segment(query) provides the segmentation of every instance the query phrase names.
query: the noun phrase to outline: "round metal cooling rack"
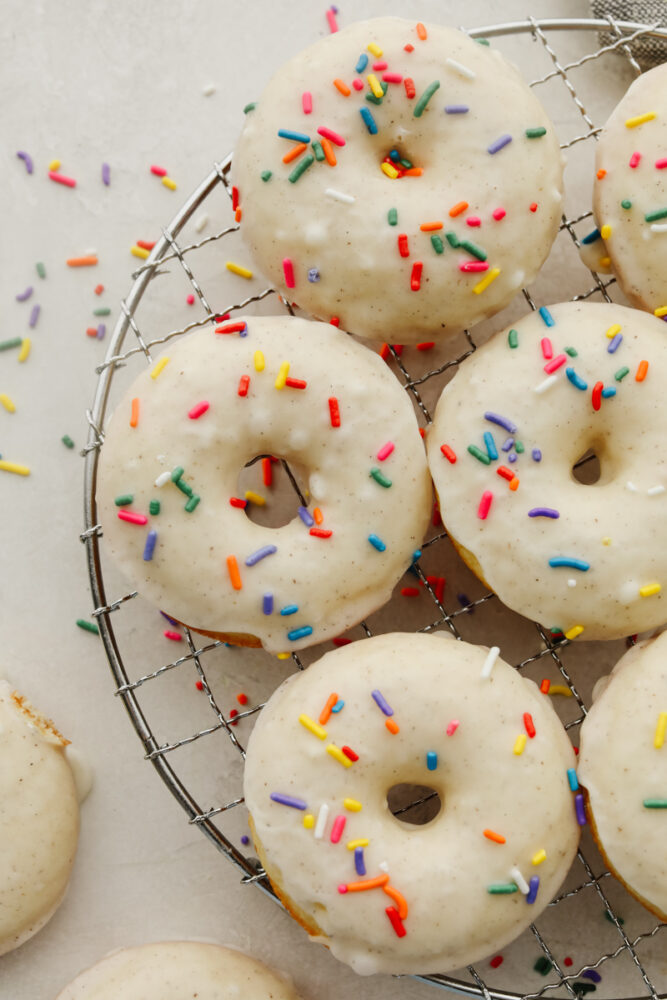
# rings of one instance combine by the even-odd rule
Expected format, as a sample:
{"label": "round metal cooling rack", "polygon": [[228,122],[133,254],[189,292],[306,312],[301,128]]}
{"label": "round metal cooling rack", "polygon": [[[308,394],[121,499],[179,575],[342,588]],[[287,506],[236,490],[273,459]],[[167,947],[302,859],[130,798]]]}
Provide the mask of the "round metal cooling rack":
{"label": "round metal cooling rack", "polygon": [[[131,677],[132,631],[125,637],[122,620],[130,608],[141,604],[131,592],[114,599],[107,596],[95,495],[98,465],[104,442],[103,426],[115,373],[133,361],[152,363],[151,350],[198,327],[209,326],[221,315],[259,307],[255,304],[273,294],[276,307],[293,311],[268,287],[238,303],[217,308],[209,304],[196,273],[207,246],[230,238],[238,226],[231,224],[212,236],[182,246],[177,239],[200,209],[219,191],[228,196],[231,156],[218,163],[169,224],[144,265],[134,274],[134,284],[124,302],[104,362],[96,371],[99,376],[93,406],[87,413],[89,432],[85,454],[85,541],[96,618],[117,689],[150,761],[190,819],[239,870],[245,883],[252,883],[276,899],[258,862],[237,848],[223,828],[243,803],[238,763],[246,756],[237,725],[261,709],[261,703],[237,713],[223,712],[218,704],[210,658],[221,645],[184,630],[187,653],[140,676]],[[616,983],[621,976],[628,984],[625,996],[660,998],[667,996],[664,927],[639,906],[638,935],[627,928],[618,910],[636,905],[603,869],[591,843],[581,850],[565,889],[545,911],[548,927],[532,925],[525,935],[533,938],[541,968],[548,976],[541,987],[519,993],[503,987],[495,969],[470,967],[455,978],[444,975],[416,977],[424,982],[487,1000],[536,1000],[541,996],[577,997],[591,989],[602,970],[604,996],[617,997]],[[642,72],[632,52],[632,42],[639,39],[667,45],[667,28],[606,19],[529,20],[477,28],[468,32],[472,38],[518,35],[542,46],[548,71],[530,84],[538,88],[550,82],[565,87],[571,101],[572,121],[558,124],[561,133],[570,123],[583,130],[562,143],[563,149],[589,142],[602,130],[591,118],[571,78],[596,60],[626,58],[635,74]],[[424,591],[411,627],[424,632],[447,627],[455,636],[483,640],[470,630],[471,616],[492,606],[497,616],[505,612],[493,594],[481,592],[473,601],[461,594],[453,611],[426,566],[438,559],[451,567],[447,589],[454,594],[465,569],[452,553],[445,533],[435,527],[414,570]],[[586,716],[586,702],[579,689],[588,688],[595,650],[610,645],[589,643],[587,658],[560,636],[519,619],[532,632],[532,649],[515,667],[530,674],[531,669],[550,670],[572,698],[559,700],[570,709],[564,725],[574,732]],[[187,737],[163,742],[153,733],[165,725],[140,704],[140,696],[186,668],[197,679],[210,709],[208,723]],[[218,761],[223,740],[230,757],[230,773],[236,773],[238,796],[206,810],[199,804],[174,760],[187,749],[205,742],[216,733]],[[167,293],[166,277],[177,275],[182,302],[183,274],[204,315],[197,320],[151,340],[142,330],[139,306],[156,279],[162,300]],[[472,337],[466,332],[461,354],[428,371],[409,372],[405,358],[391,347],[389,361],[425,423],[431,421],[425,394],[436,398],[451,369],[476,349]],[[560,298],[586,299],[595,296],[611,302],[613,278],[590,270],[586,288],[564,288]],[[570,257],[580,249],[579,226],[592,227],[587,204],[563,217],[559,239],[565,239]],[[588,924],[578,922],[592,903],[607,934],[597,953],[587,954]],[[576,37],[587,49],[574,60],[561,59],[554,49],[554,35],[559,32],[558,44]],[[581,947],[583,962],[570,973],[571,960],[559,958],[568,929],[571,948]],[[352,631],[357,639],[373,634],[367,622]],[[570,670],[583,661],[581,686],[574,683]],[[528,308],[537,308],[529,291],[523,291]],[[292,666],[302,670],[304,662],[295,652]],[[609,666],[608,655],[597,655],[605,670]]]}

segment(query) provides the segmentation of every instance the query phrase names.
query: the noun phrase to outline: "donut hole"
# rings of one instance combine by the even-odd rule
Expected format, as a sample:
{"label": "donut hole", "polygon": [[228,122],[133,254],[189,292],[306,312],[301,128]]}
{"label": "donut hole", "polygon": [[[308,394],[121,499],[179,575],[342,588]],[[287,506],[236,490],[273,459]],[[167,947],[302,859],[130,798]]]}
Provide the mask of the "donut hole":
{"label": "donut hole", "polygon": [[587,449],[574,463],[571,470],[571,473],[575,481],[583,485],[594,485],[599,483],[602,477],[602,470],[599,453],[600,448],[595,446]]}
{"label": "donut hole", "polygon": [[387,793],[387,802],[390,812],[399,822],[419,826],[425,825],[433,821],[442,809],[442,800],[438,791],[432,787],[419,784],[407,783],[402,783],[392,786]]}
{"label": "donut hole", "polygon": [[[280,457],[263,454],[254,456],[238,474],[236,497],[247,500],[244,512],[249,520],[264,527],[275,529],[285,526],[298,516],[298,507],[306,504],[308,473],[306,467],[293,460],[288,461]],[[264,479],[267,460],[270,464],[271,485],[266,485]],[[265,500],[264,504],[253,498],[252,494]]]}

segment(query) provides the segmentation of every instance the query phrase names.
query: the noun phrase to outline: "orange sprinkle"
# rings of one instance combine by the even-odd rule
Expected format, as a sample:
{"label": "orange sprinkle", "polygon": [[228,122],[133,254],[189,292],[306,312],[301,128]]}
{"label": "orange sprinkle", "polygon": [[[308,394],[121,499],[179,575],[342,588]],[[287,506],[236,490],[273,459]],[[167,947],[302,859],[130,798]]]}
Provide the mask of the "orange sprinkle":
{"label": "orange sprinkle", "polygon": [[406,900],[400,892],[390,885],[383,886],[383,891],[395,902],[401,919],[405,919],[408,914],[408,906]]}
{"label": "orange sprinkle", "polygon": [[227,557],[226,561],[229,574],[230,580],[234,589],[239,590],[243,588],[237,561],[235,555],[231,555]]}
{"label": "orange sprinkle", "polygon": [[242,210],[239,206],[235,211],[235,215],[234,217],[236,222],[240,222],[242,218]]}
{"label": "orange sprinkle", "polygon": [[416,26],[417,34],[420,40],[426,40],[427,36],[427,31],[425,25],[419,21]]}
{"label": "orange sprinkle", "polygon": [[323,515],[320,509],[316,507],[313,511],[313,516],[317,525],[322,524],[323,520],[324,520]]}
{"label": "orange sprinkle", "polygon": [[419,167],[414,167],[405,170],[403,176],[421,176],[423,173],[423,168]]}
{"label": "orange sprinkle", "polygon": [[93,255],[70,258],[66,260],[67,266],[72,267],[96,266],[98,263],[98,257]]}
{"label": "orange sprinkle", "polygon": [[339,78],[336,78],[333,82],[335,86],[342,95],[346,97],[350,96],[351,92],[350,88]]}
{"label": "orange sprinkle", "polygon": [[320,725],[326,725],[331,715],[332,708],[338,701],[338,693],[332,693],[327,699],[318,719]]}
{"label": "orange sprinkle", "polygon": [[509,485],[510,490],[515,491],[518,489],[520,480],[515,476],[510,480]]}
{"label": "orange sprinkle", "polygon": [[300,156],[307,148],[307,143],[298,143],[290,149],[282,158],[282,162],[286,164],[291,162]]}
{"label": "orange sprinkle", "polygon": [[86,332],[87,336],[92,337],[96,337],[97,335],[97,328],[95,327],[87,327]]}
{"label": "orange sprinkle", "polygon": [[138,424],[139,416],[139,398],[132,398],[131,409],[130,425],[132,428],[136,428]]}
{"label": "orange sprinkle", "polygon": [[348,892],[363,891],[384,887],[389,881],[389,874],[384,874],[374,878],[346,884],[345,888]]}
{"label": "orange sprinkle", "polygon": [[484,837],[496,843],[501,844],[506,844],[506,838],[490,829],[485,829],[483,832]]}
{"label": "orange sprinkle", "polygon": [[272,484],[272,467],[270,458],[262,458],[262,464],[263,484],[269,488]]}
{"label": "orange sprinkle", "polygon": [[382,345],[379,351],[379,354],[382,359],[385,360],[389,357],[390,353],[389,345],[385,341]]}
{"label": "orange sprinkle", "polygon": [[606,169],[599,169],[596,174],[597,178],[601,180],[605,177],[607,172]]}
{"label": "orange sprinkle", "polygon": [[330,140],[322,136],[321,141],[321,145],[326,159],[330,166],[335,166],[337,162],[333,146]]}
{"label": "orange sprinkle", "polygon": [[468,209],[469,205],[466,201],[460,201],[453,206],[449,211],[449,216],[453,218],[461,214]]}
{"label": "orange sprinkle", "polygon": [[420,225],[420,230],[424,232],[430,232],[439,230],[443,228],[443,222],[439,221],[434,221]]}
{"label": "orange sprinkle", "polygon": [[386,728],[394,735],[400,731],[399,727],[393,719],[389,718],[385,720]]}
{"label": "orange sprinkle", "polygon": [[642,382],[645,378],[648,370],[649,364],[647,360],[642,360],[639,364],[635,377],[635,381]]}
{"label": "orange sprinkle", "polygon": [[102,284],[98,284],[94,289],[94,293],[99,296],[104,291],[104,287]]}

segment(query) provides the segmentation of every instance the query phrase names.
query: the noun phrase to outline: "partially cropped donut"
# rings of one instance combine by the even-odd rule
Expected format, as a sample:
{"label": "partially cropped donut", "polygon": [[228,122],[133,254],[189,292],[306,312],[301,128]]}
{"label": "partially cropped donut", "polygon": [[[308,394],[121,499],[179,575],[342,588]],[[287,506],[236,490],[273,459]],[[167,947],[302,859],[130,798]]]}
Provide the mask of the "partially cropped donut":
{"label": "partially cropped donut", "polygon": [[[548,699],[490,650],[443,636],[393,634],[374,637],[337,649],[283,683],[264,707],[249,741],[244,776],[244,791],[256,848],[276,892],[312,937],[328,946],[335,956],[361,974],[446,972],[475,961],[510,942],[539,915],[559,887],[575,854],[580,831],[568,778],[575,763],[571,745]],[[404,821],[407,813],[389,811],[394,794],[410,791],[416,785],[412,799],[439,800],[440,807],[423,826]]]}
{"label": "partially cropped donut", "polygon": [[[97,495],[106,548],[139,591],[173,617],[199,631],[222,635],[229,641],[265,646],[271,652],[291,651],[336,636],[388,600],[394,585],[410,564],[427,525],[433,495],[423,445],[410,399],[377,355],[330,326],[285,316],[244,318],[192,334],[169,349],[133,383],[111,419],[105,436]],[[261,454],[291,460],[307,471],[307,502],[300,505],[295,493],[291,520],[276,529],[249,520],[247,504],[272,504],[269,488],[238,495],[238,477],[245,464]]]}
{"label": "partially cropped donut", "polygon": [[643,904],[663,920],[667,920],[667,713],[667,633],[632,647],[618,662],[611,675],[596,685],[594,702],[582,726],[578,774],[586,793],[587,809],[595,837],[610,869]]}
{"label": "partially cropped donut", "polygon": [[[658,626],[667,620],[665,600],[667,583],[667,455],[665,451],[667,348],[664,325],[656,318],[622,306],[578,302],[543,307],[497,335],[465,361],[442,393],[428,437],[428,457],[445,525],[464,560],[508,607],[570,638],[595,639],[616,638]],[[584,484],[589,464],[577,465],[585,457],[599,460],[598,480]]]}
{"label": "partially cropped donut", "polygon": [[244,237],[262,271],[286,297],[320,319],[338,318],[342,327],[364,337],[409,344],[449,336],[494,314],[536,276],[555,238],[561,214],[563,161],[552,123],[516,69],[495,51],[449,28],[388,17],[356,23],[315,43],[280,69],[247,116],[233,159],[233,176]]}

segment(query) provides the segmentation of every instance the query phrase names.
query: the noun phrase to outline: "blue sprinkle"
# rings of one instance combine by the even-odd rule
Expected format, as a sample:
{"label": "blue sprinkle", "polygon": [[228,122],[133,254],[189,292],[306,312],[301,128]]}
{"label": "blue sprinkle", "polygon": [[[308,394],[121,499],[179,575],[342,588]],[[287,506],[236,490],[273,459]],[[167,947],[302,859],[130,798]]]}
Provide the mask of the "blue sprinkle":
{"label": "blue sprinkle", "polygon": [[469,107],[465,105],[447,105],[444,110],[448,114],[463,114],[468,113]]}
{"label": "blue sprinkle", "polygon": [[540,462],[542,459],[542,453],[540,449],[534,448],[531,453],[532,457],[535,462]]}
{"label": "blue sprinkle", "polygon": [[336,703],[331,709],[332,713],[336,714],[340,712],[344,706],[345,702],[340,698]]}
{"label": "blue sprinkle", "polygon": [[387,702],[379,690],[375,689],[370,693],[378,706],[386,716],[391,716],[394,714],[392,709]]}
{"label": "blue sprinkle", "polygon": [[299,609],[296,604],[290,604],[280,609],[280,616],[288,616],[296,613]]}
{"label": "blue sprinkle", "polygon": [[274,601],[272,593],[265,593],[263,596],[263,601],[262,608],[264,615],[271,615],[273,612],[273,607]]}
{"label": "blue sprinkle", "polygon": [[438,763],[438,759],[436,751],[427,751],[426,758],[427,768],[429,771],[433,771],[437,769]]}
{"label": "blue sprinkle", "polygon": [[498,452],[493,435],[489,432],[485,432],[483,436],[488,455],[491,460],[498,460]]}
{"label": "blue sprinkle", "polygon": [[310,137],[303,133],[285,129],[280,129],[277,134],[280,137],[295,141],[295,142],[310,144]]}
{"label": "blue sprinkle", "polygon": [[288,640],[292,641],[296,641],[302,638],[312,635],[314,629],[310,626],[306,625],[293,630],[287,633]]}
{"label": "blue sprinkle", "polygon": [[539,313],[544,322],[547,327],[551,327],[555,326],[555,322],[550,312],[547,307],[542,307],[539,309]]}
{"label": "blue sprinkle", "polygon": [[526,903],[531,904],[535,903],[539,887],[540,880],[538,876],[532,876],[529,881],[529,891],[526,897]]}
{"label": "blue sprinkle", "polygon": [[311,527],[315,524],[314,519],[306,507],[300,506],[298,509],[299,516],[303,522],[307,527]]}
{"label": "blue sprinkle", "polygon": [[390,151],[389,155],[392,160],[392,161],[397,162],[400,160],[400,153],[395,149],[394,149]]}
{"label": "blue sprinkle", "polygon": [[556,509],[544,507],[537,507],[530,510],[529,509],[528,516],[532,518],[537,517],[546,517],[554,519],[558,519],[560,515]]}
{"label": "blue sprinkle", "polygon": [[147,535],[143,555],[143,561],[150,561],[152,560],[157,540],[157,532],[154,530],[150,530]]}
{"label": "blue sprinkle", "polygon": [[356,873],[361,876],[366,875],[366,869],[364,859],[363,847],[356,847],[354,851],[354,860]]}
{"label": "blue sprinkle", "polygon": [[172,625],[178,628],[180,623],[175,620],[162,611],[160,611],[160,614]]}
{"label": "blue sprinkle", "polygon": [[607,352],[613,354],[617,350],[621,343],[623,339],[622,333],[617,333],[610,342],[607,348]]}
{"label": "blue sprinkle", "polygon": [[321,276],[319,270],[316,268],[312,268],[308,270],[307,276],[310,283],[315,283],[319,281]]}
{"label": "blue sprinkle", "polygon": [[574,768],[569,768],[567,771],[568,782],[571,791],[576,792],[579,788],[578,778],[576,772]]}
{"label": "blue sprinkle", "polygon": [[377,134],[378,130],[377,125],[370,111],[367,107],[363,107],[358,110],[360,110],[360,114],[370,134]]}
{"label": "blue sprinkle", "polygon": [[502,445],[502,449],[505,453],[509,451],[514,447],[515,439],[512,437],[508,437]]}
{"label": "blue sprinkle", "polygon": [[510,463],[512,463],[516,462],[517,458],[517,454],[513,452],[509,454],[508,459]]}
{"label": "blue sprinkle", "polygon": [[607,387],[602,389],[601,394],[602,398],[608,398],[612,397],[616,395],[616,388],[612,387]]}
{"label": "blue sprinkle", "polygon": [[419,558],[421,557],[422,553],[421,549],[417,549],[413,552],[412,557],[412,564],[413,564],[418,561]]}
{"label": "blue sprinkle", "polygon": [[569,367],[566,370],[566,375],[569,381],[577,388],[583,391],[587,390],[588,386],[584,379],[583,379],[575,372],[573,368]]}
{"label": "blue sprinkle", "polygon": [[371,534],[368,536],[368,540],[375,549],[383,553],[386,549],[386,544],[375,534]]}
{"label": "blue sprinkle", "polygon": [[[472,604],[467,594],[462,593],[457,594],[457,599],[462,607],[468,607]],[[469,611],[470,615],[474,613],[474,608],[470,607]]]}
{"label": "blue sprinkle", "polygon": [[488,421],[502,427],[511,434],[515,434],[517,430],[517,426],[509,419],[490,411],[486,411],[484,414],[484,418]]}
{"label": "blue sprinkle", "polygon": [[599,229],[596,228],[586,236],[582,238],[582,244],[587,245],[593,243],[599,239],[601,235]]}
{"label": "blue sprinkle", "polygon": [[244,338],[248,336],[248,330],[247,323],[245,323],[243,328],[239,333],[239,337]]}
{"label": "blue sprinkle", "polygon": [[250,839],[247,835],[243,835],[241,838],[241,843],[245,846],[249,844],[250,843]]}
{"label": "blue sprinkle", "polygon": [[590,566],[589,562],[572,557],[554,557],[549,560],[549,566],[553,568],[565,567],[579,570],[585,572],[589,570]]}
{"label": "blue sprinkle", "polygon": [[307,807],[307,803],[301,799],[281,793],[271,793],[270,798],[272,801],[304,811]]}
{"label": "blue sprinkle", "polygon": [[245,559],[245,566],[253,566],[258,562],[269,555],[273,554],[278,551],[276,545],[267,545],[257,550]]}
{"label": "blue sprinkle", "polygon": [[512,136],[508,134],[504,134],[497,139],[487,147],[487,152],[493,155],[512,142]]}
{"label": "blue sprinkle", "polygon": [[355,72],[359,74],[363,73],[366,68],[368,64],[368,55],[365,53],[361,53],[359,57],[358,61],[355,68]]}
{"label": "blue sprinkle", "polygon": [[586,969],[581,975],[585,978],[589,979],[594,982],[597,983],[601,982],[602,978],[600,974],[596,970],[590,969]]}

